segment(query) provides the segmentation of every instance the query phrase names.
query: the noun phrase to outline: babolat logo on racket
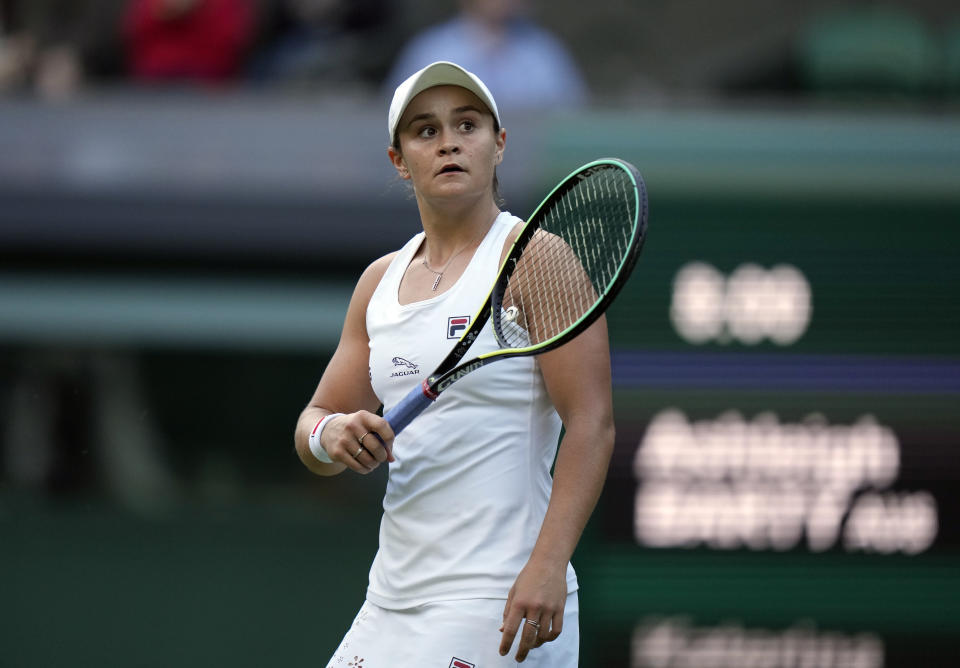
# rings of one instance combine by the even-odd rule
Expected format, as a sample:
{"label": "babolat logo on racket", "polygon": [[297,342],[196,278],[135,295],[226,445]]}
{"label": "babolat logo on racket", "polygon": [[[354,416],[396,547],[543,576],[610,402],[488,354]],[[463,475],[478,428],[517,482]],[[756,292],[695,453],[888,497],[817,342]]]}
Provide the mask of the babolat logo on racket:
{"label": "babolat logo on racket", "polygon": [[476,664],[467,662],[461,659],[454,657],[449,664],[448,668],[476,668]]}
{"label": "babolat logo on racket", "polygon": [[417,364],[399,356],[395,356],[391,360],[396,370],[389,377],[398,377],[411,375],[415,375],[419,373],[419,368]]}
{"label": "babolat logo on racket", "polygon": [[453,317],[448,317],[447,330],[447,339],[458,339],[463,331],[470,325],[470,316],[455,316]]}

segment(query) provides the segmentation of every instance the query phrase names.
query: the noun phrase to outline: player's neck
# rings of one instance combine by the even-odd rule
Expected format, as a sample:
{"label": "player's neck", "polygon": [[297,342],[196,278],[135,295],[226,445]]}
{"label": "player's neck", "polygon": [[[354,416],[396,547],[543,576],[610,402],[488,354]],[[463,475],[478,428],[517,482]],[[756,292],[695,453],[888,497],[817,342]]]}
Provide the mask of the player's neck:
{"label": "player's neck", "polygon": [[442,258],[462,247],[466,244],[483,238],[500,211],[494,202],[490,201],[487,205],[456,209],[448,208],[421,207],[421,219],[431,253]]}

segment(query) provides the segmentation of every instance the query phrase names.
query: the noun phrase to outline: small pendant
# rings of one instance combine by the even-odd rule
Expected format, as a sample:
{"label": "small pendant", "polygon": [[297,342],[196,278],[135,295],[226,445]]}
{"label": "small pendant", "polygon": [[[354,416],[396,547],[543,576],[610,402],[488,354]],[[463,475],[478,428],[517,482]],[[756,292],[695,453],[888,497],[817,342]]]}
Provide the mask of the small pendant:
{"label": "small pendant", "polygon": [[437,275],[432,287],[432,291],[436,291],[442,277],[442,272],[441,274],[437,274]]}

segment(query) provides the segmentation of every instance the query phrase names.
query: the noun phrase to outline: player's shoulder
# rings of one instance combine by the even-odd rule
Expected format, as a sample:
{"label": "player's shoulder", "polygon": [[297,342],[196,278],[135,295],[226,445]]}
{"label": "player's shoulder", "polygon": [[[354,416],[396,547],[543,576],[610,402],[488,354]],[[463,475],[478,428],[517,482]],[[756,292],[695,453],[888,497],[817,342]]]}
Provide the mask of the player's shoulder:
{"label": "player's shoulder", "polygon": [[400,251],[394,251],[376,259],[367,266],[362,273],[358,281],[356,291],[361,294],[371,294],[382,279],[387,270]]}
{"label": "player's shoulder", "polygon": [[506,222],[512,226],[504,239],[500,260],[501,265],[526,224],[526,221],[514,216]]}
{"label": "player's shoulder", "polygon": [[380,283],[388,267],[399,251],[395,251],[376,259],[365,268],[356,284],[351,301],[351,312],[364,313],[377,287]]}
{"label": "player's shoulder", "polygon": [[390,265],[400,252],[398,249],[380,257],[371,262],[364,271],[364,275],[368,273],[378,275],[378,278],[382,278],[382,276]]}

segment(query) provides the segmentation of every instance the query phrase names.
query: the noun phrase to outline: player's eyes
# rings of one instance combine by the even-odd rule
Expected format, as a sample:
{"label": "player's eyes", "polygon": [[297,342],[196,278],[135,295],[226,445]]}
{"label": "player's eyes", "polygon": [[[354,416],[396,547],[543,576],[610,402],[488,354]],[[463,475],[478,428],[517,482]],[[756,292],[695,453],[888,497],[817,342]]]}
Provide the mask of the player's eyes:
{"label": "player's eyes", "polygon": [[[439,130],[436,126],[430,125],[424,125],[417,130],[417,136],[423,138],[433,138],[439,134]],[[473,132],[477,127],[477,123],[471,119],[465,119],[460,121],[457,127],[459,132],[468,133]]]}

